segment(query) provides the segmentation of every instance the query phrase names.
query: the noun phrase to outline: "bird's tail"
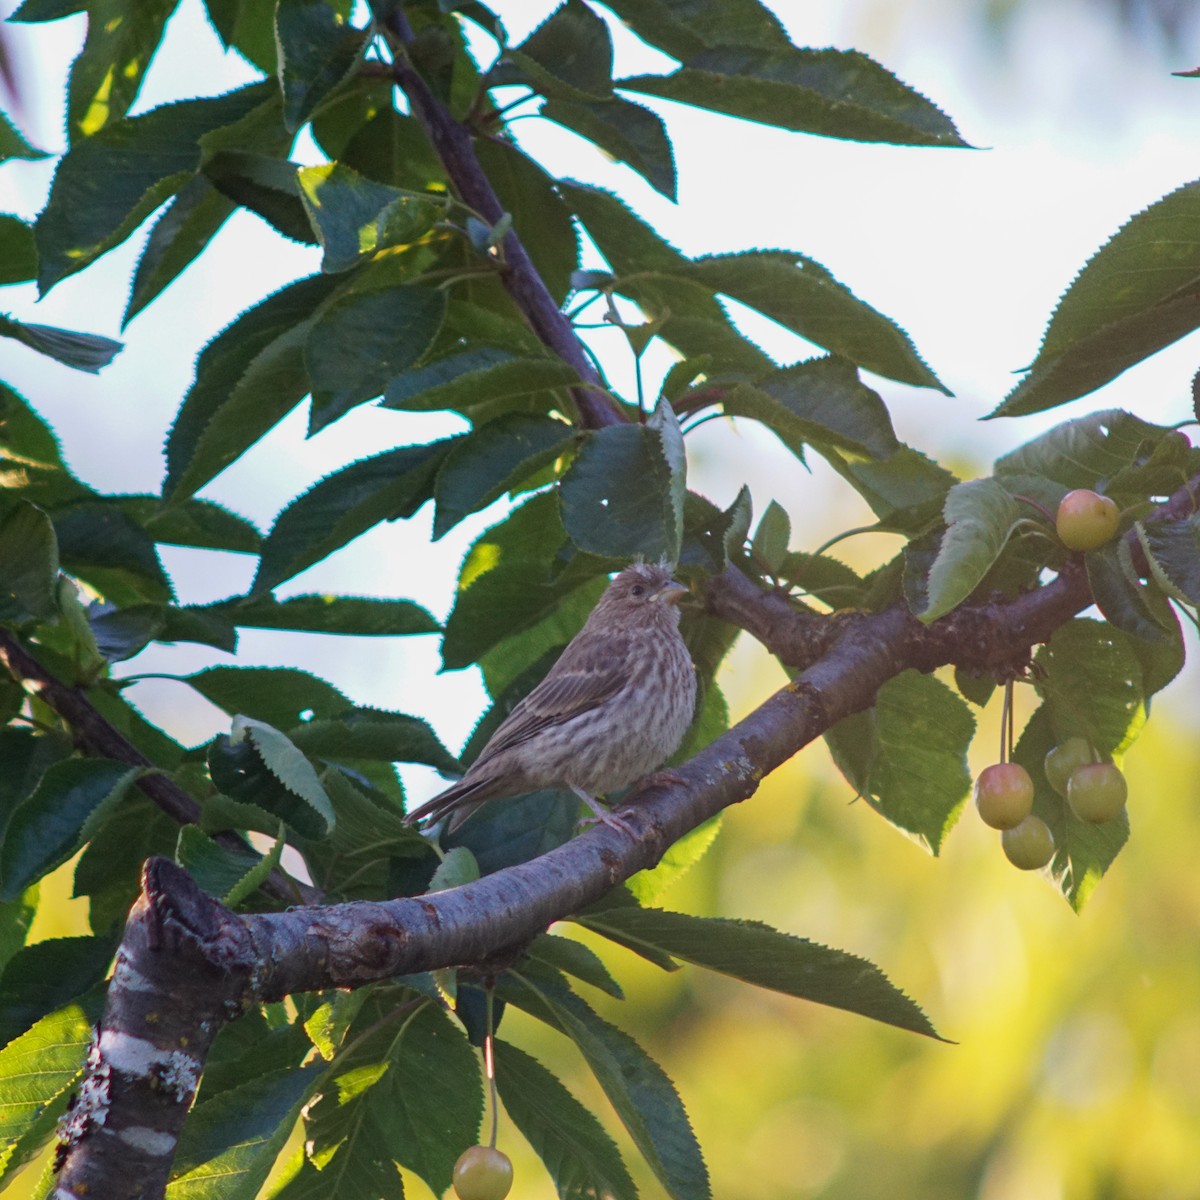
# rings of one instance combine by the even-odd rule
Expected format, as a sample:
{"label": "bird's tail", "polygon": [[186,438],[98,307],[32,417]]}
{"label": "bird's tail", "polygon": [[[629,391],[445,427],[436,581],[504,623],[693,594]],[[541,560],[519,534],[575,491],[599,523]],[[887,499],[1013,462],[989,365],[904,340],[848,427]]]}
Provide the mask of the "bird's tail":
{"label": "bird's tail", "polygon": [[491,795],[487,780],[467,780],[466,777],[407,814],[404,819],[406,824],[431,826],[450,815],[449,832],[455,832]]}

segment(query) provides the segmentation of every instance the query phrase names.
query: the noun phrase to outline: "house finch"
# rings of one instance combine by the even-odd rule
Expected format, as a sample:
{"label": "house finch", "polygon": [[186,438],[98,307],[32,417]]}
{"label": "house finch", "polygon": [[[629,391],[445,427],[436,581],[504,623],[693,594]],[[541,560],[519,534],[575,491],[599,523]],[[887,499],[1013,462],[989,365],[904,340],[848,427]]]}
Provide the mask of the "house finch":
{"label": "house finch", "polygon": [[486,801],[553,787],[569,787],[589,806],[600,822],[631,832],[628,824],[596,803],[595,794],[619,789],[661,765],[677,749],[692,719],[696,694],[696,674],[680,630],[677,602],[687,592],[662,565],[635,564],[617,574],[584,625],[545,677],[501,723],[461,780],[406,816],[407,823],[435,822],[450,814],[449,831],[455,830]]}

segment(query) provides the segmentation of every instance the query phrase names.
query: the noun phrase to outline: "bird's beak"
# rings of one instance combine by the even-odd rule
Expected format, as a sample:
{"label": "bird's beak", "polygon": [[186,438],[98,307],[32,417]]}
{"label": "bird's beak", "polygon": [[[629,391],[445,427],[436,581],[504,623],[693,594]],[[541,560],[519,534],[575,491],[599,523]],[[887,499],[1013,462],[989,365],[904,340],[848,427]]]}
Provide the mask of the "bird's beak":
{"label": "bird's beak", "polygon": [[673,579],[661,587],[654,598],[658,601],[670,604],[678,604],[689,592],[689,588]]}

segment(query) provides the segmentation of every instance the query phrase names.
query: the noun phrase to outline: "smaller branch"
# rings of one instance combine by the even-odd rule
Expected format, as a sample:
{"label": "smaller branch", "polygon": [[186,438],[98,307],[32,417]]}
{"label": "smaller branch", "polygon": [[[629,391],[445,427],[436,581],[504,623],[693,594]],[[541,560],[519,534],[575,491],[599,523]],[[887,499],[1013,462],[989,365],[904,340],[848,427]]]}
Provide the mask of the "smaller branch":
{"label": "smaller branch", "polygon": [[[49,671],[10,633],[0,628],[0,657],[15,679],[27,681],[34,685],[35,694],[60,716],[71,729],[78,743],[88,754],[152,770],[136,781],[136,786],[167,815],[182,825],[201,823],[201,809],[196,800],[167,775],[153,769],[155,765],[95,709],[82,689],[64,684]],[[264,891],[282,903],[312,902],[320,898],[316,890],[291,878],[281,871],[275,869],[262,886]],[[233,832],[223,831],[212,836],[218,844],[241,854],[253,852],[245,840]]]}

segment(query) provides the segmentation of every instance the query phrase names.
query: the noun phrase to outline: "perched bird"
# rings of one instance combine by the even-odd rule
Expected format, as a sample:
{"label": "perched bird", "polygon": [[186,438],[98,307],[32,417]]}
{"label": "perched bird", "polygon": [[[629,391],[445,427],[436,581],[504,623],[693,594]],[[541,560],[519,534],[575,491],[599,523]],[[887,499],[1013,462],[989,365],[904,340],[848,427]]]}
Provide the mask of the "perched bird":
{"label": "perched bird", "polygon": [[599,822],[631,832],[626,822],[599,805],[594,796],[624,787],[658,767],[677,749],[693,717],[697,687],[694,667],[679,628],[680,616],[677,604],[687,591],[664,566],[638,563],[626,568],[613,579],[582,628],[544,678],[503,720],[461,780],[406,816],[407,823],[434,823],[450,815],[449,831],[455,830],[486,801],[554,787],[570,788],[589,806]]}

